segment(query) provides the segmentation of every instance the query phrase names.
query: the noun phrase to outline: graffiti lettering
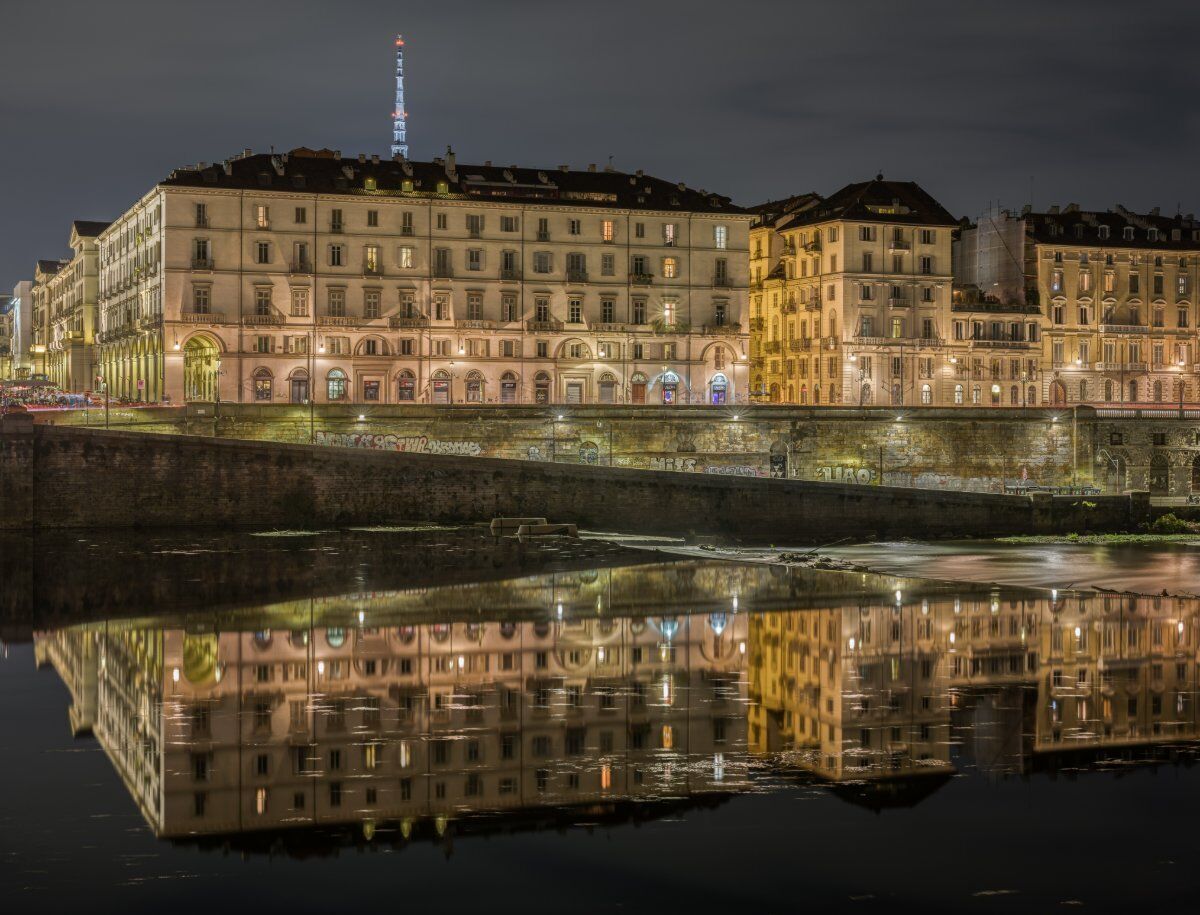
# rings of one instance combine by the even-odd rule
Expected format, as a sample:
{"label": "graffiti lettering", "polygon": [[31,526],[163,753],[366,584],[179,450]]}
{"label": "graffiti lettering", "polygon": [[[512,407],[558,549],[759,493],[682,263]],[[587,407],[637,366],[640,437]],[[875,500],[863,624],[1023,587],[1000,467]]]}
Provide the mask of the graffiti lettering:
{"label": "graffiti lettering", "polygon": [[743,476],[750,477],[756,477],[760,475],[759,471],[755,468],[749,465],[709,465],[705,467],[704,473],[709,474]]}
{"label": "graffiti lettering", "polygon": [[316,432],[316,444],[331,446],[445,455],[470,456],[479,456],[483,450],[478,442],[470,441],[448,441],[432,439],[425,435],[399,436],[391,434]]}
{"label": "graffiti lettering", "polygon": [[838,482],[862,485],[869,485],[875,479],[875,472],[869,468],[834,465],[822,467],[818,469],[816,477],[819,481],[828,482]]}

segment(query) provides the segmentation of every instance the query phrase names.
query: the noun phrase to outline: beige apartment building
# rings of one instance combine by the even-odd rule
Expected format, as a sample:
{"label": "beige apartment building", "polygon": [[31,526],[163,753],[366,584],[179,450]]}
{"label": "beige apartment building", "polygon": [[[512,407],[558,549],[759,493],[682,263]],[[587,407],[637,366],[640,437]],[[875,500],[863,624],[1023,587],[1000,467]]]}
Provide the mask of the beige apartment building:
{"label": "beige apartment building", "polygon": [[962,289],[985,305],[985,315],[1011,327],[1036,317],[1041,336],[1031,348],[1041,367],[1035,384],[1040,402],[1051,404],[1086,404],[1122,407],[1195,403],[1200,397],[1200,366],[1196,346],[1196,290],[1200,277],[1200,223],[1190,216],[1163,217],[1157,209],[1141,215],[1120,206],[1108,211],[1085,211],[1074,203],[1042,213],[1001,211],[985,213],[974,225],[964,228],[956,248],[956,277]]}
{"label": "beige apartment building", "polygon": [[585,171],[458,164],[453,153],[426,163],[299,149],[275,155],[245,153],[226,162],[176,170],[111,225],[100,238],[100,363],[113,392],[132,399],[305,403],[600,403],[731,404],[746,399],[749,385],[747,302],[750,215],[720,196],[637,173],[590,167]]}
{"label": "beige apartment building", "polygon": [[68,241],[73,252],[72,258],[59,261],[38,261],[35,271],[33,321],[33,343],[35,371],[44,372],[50,381],[63,390],[75,392],[91,391],[98,388],[96,365],[97,300],[99,292],[98,248],[97,239],[109,223],[89,221],[74,221]]}
{"label": "beige apartment building", "polygon": [[808,194],[758,206],[751,232],[752,394],[765,402],[824,405],[947,405],[966,395],[961,364],[950,361],[951,238],[958,221],[916,183],[885,180],[879,175],[874,180],[848,185],[827,198]]}

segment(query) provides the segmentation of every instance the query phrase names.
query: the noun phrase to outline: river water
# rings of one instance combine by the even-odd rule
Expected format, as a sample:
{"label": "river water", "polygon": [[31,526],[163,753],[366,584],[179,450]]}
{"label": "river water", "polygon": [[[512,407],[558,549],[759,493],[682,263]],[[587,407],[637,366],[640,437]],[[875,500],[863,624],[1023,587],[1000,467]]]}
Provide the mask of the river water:
{"label": "river water", "polygon": [[[52,547],[21,595],[8,594],[0,677],[0,879],[7,911],[340,911],[359,905],[454,911],[840,911],[1017,912],[1187,906],[1192,898],[1199,794],[1197,694],[1200,600],[1151,595],[1181,582],[1190,556],[1143,551],[1128,580],[1146,583],[1147,596],[1022,587],[1047,581],[1019,569],[1040,554],[880,549],[875,556],[900,555],[885,574],[822,572],[727,560],[569,553],[531,570],[517,557],[438,533],[327,532],[308,537],[147,539],[156,560],[142,568],[136,546],[86,542]],[[488,569],[438,569],[415,545],[432,539]],[[1002,585],[926,581],[977,564]],[[154,569],[145,588],[129,582],[130,568]],[[224,589],[200,579],[220,568]]]}

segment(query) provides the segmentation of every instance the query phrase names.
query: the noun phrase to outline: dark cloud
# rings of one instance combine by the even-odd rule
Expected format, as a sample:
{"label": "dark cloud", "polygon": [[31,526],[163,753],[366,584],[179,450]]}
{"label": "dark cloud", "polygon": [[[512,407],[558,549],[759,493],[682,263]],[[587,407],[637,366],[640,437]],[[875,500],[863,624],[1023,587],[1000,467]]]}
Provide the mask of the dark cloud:
{"label": "dark cloud", "polygon": [[224,157],[245,147],[328,145],[348,153],[385,151],[389,135],[391,33],[406,33],[413,155],[428,158],[452,143],[463,159],[553,165],[613,161],[621,168],[641,168],[752,202],[800,190],[828,191],[876,171],[921,181],[955,213],[974,213],[989,202],[1024,203],[1033,178],[1035,201],[1200,209],[1192,176],[1200,123],[1196,108],[1200,79],[1189,48],[1200,22],[1200,4],[1095,0],[846,0],[840,3],[775,0],[574,3],[543,0],[458,0],[454,3],[292,0],[286,4],[117,0],[108,3],[1,0],[0,24],[5,50],[0,106],[6,136],[0,146],[0,291],[31,272],[34,259],[63,253],[71,218],[112,218],[174,166]]}

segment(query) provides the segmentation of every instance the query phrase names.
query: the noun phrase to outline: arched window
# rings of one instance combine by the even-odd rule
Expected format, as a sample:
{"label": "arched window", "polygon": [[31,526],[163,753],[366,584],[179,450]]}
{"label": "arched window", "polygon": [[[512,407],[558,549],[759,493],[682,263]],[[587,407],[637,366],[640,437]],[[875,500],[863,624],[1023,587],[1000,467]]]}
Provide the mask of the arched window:
{"label": "arched window", "polygon": [[930,384],[927,383],[922,385],[921,390],[921,401],[923,405],[928,405],[932,404],[932,389]]}
{"label": "arched window", "polygon": [[635,404],[645,404],[646,400],[647,380],[646,376],[640,372],[635,372],[631,378],[630,389],[631,402]]}
{"label": "arched window", "polygon": [[1104,383],[1104,402],[1113,402],[1113,383],[1111,379],[1106,379]]}
{"label": "arched window", "polygon": [[981,386],[977,384],[972,387],[972,405],[981,405]]}
{"label": "arched window", "polygon": [[290,402],[294,404],[301,404],[308,403],[309,399],[309,377],[308,372],[304,369],[296,369],[289,375],[290,398]]}
{"label": "arched window", "polygon": [[510,371],[505,373],[501,376],[500,387],[500,403],[515,403],[517,399],[517,380],[516,375]]}
{"label": "arched window", "polygon": [[470,371],[466,377],[466,401],[469,403],[481,403],[483,399],[484,380],[482,374],[477,371]]}
{"label": "arched window", "polygon": [[964,386],[961,384],[956,384],[954,390],[954,403],[961,406],[964,402]]}
{"label": "arched window", "polygon": [[596,443],[589,441],[585,441],[579,445],[579,463],[584,464],[595,465],[599,463],[599,451]]}
{"label": "arched window", "polygon": [[254,371],[253,376],[253,384],[254,400],[257,402],[271,402],[273,395],[273,376],[269,369],[261,367]]}
{"label": "arched window", "polygon": [[550,378],[548,374],[544,372],[538,372],[535,378],[535,403],[542,404],[550,403]]}
{"label": "arched window", "polygon": [[1020,405],[1020,391],[1019,386],[1013,385],[1010,389],[1010,406],[1016,406]]}
{"label": "arched window", "polygon": [[1162,381],[1156,379],[1153,383],[1153,400],[1156,402],[1162,402],[1163,398],[1163,388]]}
{"label": "arched window", "polygon": [[1027,406],[1037,406],[1036,386],[1030,385],[1027,391]]}
{"label": "arched window", "polygon": [[410,371],[406,370],[401,372],[398,378],[398,385],[397,398],[399,402],[413,402],[415,399],[416,387],[416,380],[414,374]]}
{"label": "arched window", "polygon": [[1129,391],[1128,401],[1135,404],[1138,400],[1138,382],[1135,380],[1130,380],[1128,387],[1128,393]]}
{"label": "arched window", "polygon": [[713,359],[714,369],[721,372],[725,367],[725,349],[721,345],[714,348]]}
{"label": "arched window", "polygon": [[451,388],[452,378],[447,370],[439,370],[433,374],[430,384],[431,401],[436,404],[447,404],[452,402],[452,392]]}
{"label": "arched window", "polygon": [[808,392],[807,385],[802,384],[800,387],[799,396],[799,400],[800,404],[805,405],[808,403]]}
{"label": "arched window", "polygon": [[330,401],[339,401],[345,399],[347,392],[347,376],[341,369],[331,369],[327,375],[327,399]]}
{"label": "arched window", "polygon": [[614,376],[610,373],[605,373],[600,377],[598,386],[599,396],[599,402],[605,404],[615,403],[616,399],[615,393],[616,389],[616,381]]}
{"label": "arched window", "polygon": [[728,391],[728,382],[726,377],[723,373],[718,373],[713,376],[710,385],[710,402],[714,405],[722,405],[727,403]]}
{"label": "arched window", "polygon": [[1088,398],[1088,385],[1086,380],[1081,380],[1079,388],[1079,402],[1086,402]]}

